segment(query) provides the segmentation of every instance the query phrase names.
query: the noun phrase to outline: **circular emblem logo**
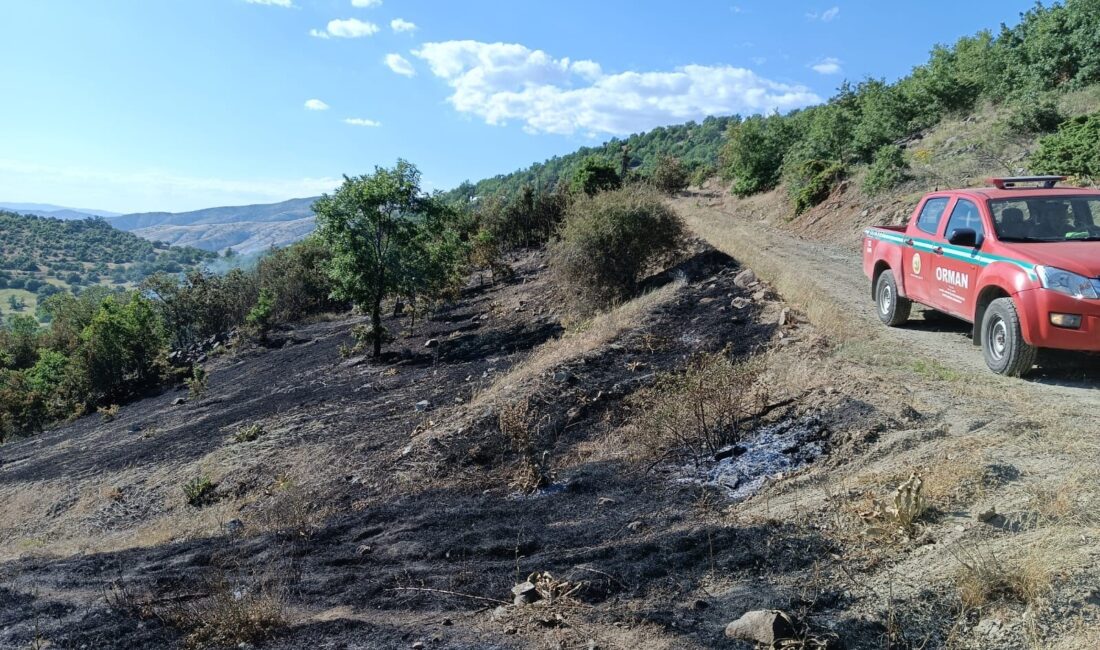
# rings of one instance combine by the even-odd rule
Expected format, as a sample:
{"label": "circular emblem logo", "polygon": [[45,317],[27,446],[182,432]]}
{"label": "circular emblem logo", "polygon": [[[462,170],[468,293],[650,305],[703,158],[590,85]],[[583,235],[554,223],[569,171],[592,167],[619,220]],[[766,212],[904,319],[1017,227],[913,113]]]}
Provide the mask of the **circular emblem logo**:
{"label": "circular emblem logo", "polygon": [[922,265],[921,258],[919,254],[914,254],[912,261],[912,270],[915,275],[919,275],[921,271]]}

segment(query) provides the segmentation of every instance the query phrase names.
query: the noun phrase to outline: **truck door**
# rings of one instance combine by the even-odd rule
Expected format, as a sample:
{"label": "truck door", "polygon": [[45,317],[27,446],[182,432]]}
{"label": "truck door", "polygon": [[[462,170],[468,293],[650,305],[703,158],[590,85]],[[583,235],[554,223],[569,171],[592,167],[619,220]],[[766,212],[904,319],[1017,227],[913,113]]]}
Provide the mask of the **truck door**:
{"label": "truck door", "polygon": [[976,282],[980,268],[977,260],[978,248],[955,246],[948,244],[951,233],[958,229],[972,229],[977,233],[979,242],[984,239],[985,230],[980,209],[974,201],[960,197],[952,207],[940,240],[939,251],[932,256],[932,278],[934,289],[930,298],[931,304],[942,311],[969,320],[973,312]]}
{"label": "truck door", "polygon": [[904,292],[909,299],[929,305],[934,282],[934,270],[930,260],[933,255],[931,251],[935,246],[929,241],[938,235],[943,218],[951,198],[947,197],[929,197],[922,206],[915,221],[911,222],[906,232],[906,241],[902,248],[903,267],[900,272],[904,279]]}

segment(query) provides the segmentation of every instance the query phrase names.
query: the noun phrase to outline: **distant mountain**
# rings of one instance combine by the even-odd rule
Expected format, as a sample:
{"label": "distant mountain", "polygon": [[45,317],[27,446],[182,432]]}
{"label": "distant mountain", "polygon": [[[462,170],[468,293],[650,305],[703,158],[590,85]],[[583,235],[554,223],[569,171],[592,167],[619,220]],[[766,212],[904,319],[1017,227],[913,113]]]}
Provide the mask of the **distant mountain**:
{"label": "distant mountain", "polygon": [[21,214],[47,217],[61,219],[84,219],[92,217],[119,217],[120,213],[95,209],[73,208],[50,204],[28,203],[0,202],[0,208]]}
{"label": "distant mountain", "polygon": [[277,203],[213,208],[181,213],[155,212],[123,215],[106,219],[111,225],[150,240],[167,242],[172,245],[189,246],[211,251],[220,251],[230,248],[239,253],[248,254],[276,246],[284,246],[303,238],[315,229],[312,205],[317,198],[301,198]]}

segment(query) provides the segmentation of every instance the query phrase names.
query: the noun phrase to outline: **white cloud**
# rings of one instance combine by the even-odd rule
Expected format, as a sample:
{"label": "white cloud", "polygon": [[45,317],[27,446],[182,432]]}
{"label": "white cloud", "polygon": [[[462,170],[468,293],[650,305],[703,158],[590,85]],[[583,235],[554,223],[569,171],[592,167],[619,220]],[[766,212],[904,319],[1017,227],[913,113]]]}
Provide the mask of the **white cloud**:
{"label": "white cloud", "polygon": [[802,85],[780,83],[763,78],[748,69],[729,66],[688,65],[671,71],[605,73],[596,62],[553,58],[547,53],[517,44],[466,41],[427,43],[413,53],[428,64],[433,74],[446,81],[453,91],[448,100],[457,111],[478,116],[494,126],[518,120],[527,132],[563,134],[630,134],[660,125],[717,115],[785,110],[820,102],[820,98]]}
{"label": "white cloud", "polygon": [[348,19],[336,19],[329,22],[324,31],[316,29],[310,30],[310,35],[319,38],[327,39],[331,37],[348,38],[357,38],[370,36],[378,32],[379,28],[376,24],[359,20],[355,18]]}
{"label": "white cloud", "polygon": [[310,99],[305,102],[304,106],[307,110],[314,111],[324,111],[330,108],[326,103],[319,99]]}
{"label": "white cloud", "polygon": [[286,8],[294,7],[292,0],[245,0],[246,3],[253,4],[271,6],[276,6]]}
{"label": "white cloud", "polygon": [[418,29],[416,24],[397,17],[390,22],[391,29],[396,33],[407,32],[412,32]]}
{"label": "white cloud", "polygon": [[832,75],[842,72],[841,61],[834,57],[828,57],[809,67],[820,74]]}
{"label": "white cloud", "polygon": [[344,122],[349,125],[367,127],[380,127],[381,123],[375,120],[360,118],[346,118]]}
{"label": "white cloud", "polygon": [[820,13],[814,12],[807,13],[806,16],[809,20],[819,20],[823,22],[829,22],[836,18],[840,11],[839,6],[834,6]]}
{"label": "white cloud", "polygon": [[382,0],[351,0],[351,6],[359,8],[368,8],[380,6],[382,4]]}
{"label": "white cloud", "polygon": [[399,54],[391,53],[386,55],[384,60],[386,65],[395,73],[404,76],[411,77],[417,75],[413,65],[409,61]]}

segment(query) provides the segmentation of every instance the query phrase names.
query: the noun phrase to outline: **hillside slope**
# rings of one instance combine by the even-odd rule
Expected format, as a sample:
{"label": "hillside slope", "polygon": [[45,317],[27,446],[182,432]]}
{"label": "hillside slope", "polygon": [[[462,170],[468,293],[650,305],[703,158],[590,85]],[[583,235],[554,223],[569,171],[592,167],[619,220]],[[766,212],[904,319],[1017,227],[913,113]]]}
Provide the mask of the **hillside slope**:
{"label": "hillside slope", "polygon": [[284,246],[300,239],[313,231],[313,218],[312,205],[316,197],[290,200],[278,203],[228,207],[219,207],[181,213],[154,212],[123,215],[107,220],[114,226],[153,241],[165,241],[172,245],[191,246],[211,251],[219,251],[232,247],[237,253],[248,254],[264,250],[272,246]]}

